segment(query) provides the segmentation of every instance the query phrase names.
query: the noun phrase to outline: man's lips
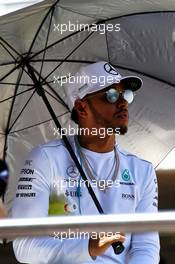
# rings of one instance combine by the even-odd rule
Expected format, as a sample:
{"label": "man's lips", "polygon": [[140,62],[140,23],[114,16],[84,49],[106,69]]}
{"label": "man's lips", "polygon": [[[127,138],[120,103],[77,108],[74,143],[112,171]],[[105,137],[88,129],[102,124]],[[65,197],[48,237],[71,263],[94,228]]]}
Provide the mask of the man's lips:
{"label": "man's lips", "polygon": [[115,117],[124,119],[128,119],[129,115],[127,110],[122,110],[124,109],[120,110],[115,113]]}

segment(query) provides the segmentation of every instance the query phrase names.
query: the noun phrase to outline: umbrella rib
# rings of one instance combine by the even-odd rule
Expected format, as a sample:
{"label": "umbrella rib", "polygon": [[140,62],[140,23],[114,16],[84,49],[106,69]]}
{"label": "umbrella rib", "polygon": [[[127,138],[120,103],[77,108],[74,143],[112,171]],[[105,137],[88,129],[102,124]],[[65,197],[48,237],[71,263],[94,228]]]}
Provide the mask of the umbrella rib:
{"label": "umbrella rib", "polygon": [[16,97],[17,96],[15,96],[18,90],[19,85],[18,87],[18,85],[22,77],[23,71],[23,67],[18,74],[17,83],[15,87],[15,90],[13,98],[10,109],[8,119],[6,128],[5,133],[5,140],[4,145],[3,156],[4,160],[6,156],[7,145],[7,141],[9,129],[10,122],[12,114],[12,112],[14,105]]}
{"label": "umbrella rib", "polygon": [[[34,84],[33,87],[26,90],[15,95],[15,96],[16,97],[22,94],[32,90],[35,88]],[[2,103],[13,98],[14,96],[14,95],[12,96],[11,96],[5,99],[0,101],[0,103]]]}
{"label": "umbrella rib", "polygon": [[12,54],[2,42],[0,43],[1,45],[7,52],[14,60],[16,63],[16,59]]}
{"label": "umbrella rib", "polygon": [[154,76],[153,76],[150,74],[145,73],[137,70],[121,66],[114,64],[112,64],[113,66],[119,68],[119,69],[128,70],[132,72],[134,72],[145,76],[153,79],[166,84],[170,86],[171,86],[175,87],[175,84],[169,82]]}
{"label": "umbrella rib", "polygon": [[0,79],[0,83],[2,81],[11,74],[17,69],[20,67],[20,64],[16,66],[12,69]]}
{"label": "umbrella rib", "polygon": [[45,89],[43,90],[48,94],[58,102],[62,104],[62,103],[59,99],[54,96],[49,92]]}
{"label": "umbrella rib", "polygon": [[[67,59],[68,60],[60,59],[44,59],[44,62],[58,62],[58,61],[62,62],[66,62],[70,63],[68,62],[83,63],[90,63],[88,64],[92,63],[95,63],[95,61],[80,60],[75,60],[69,59],[71,60]],[[37,60],[33,59],[35,60],[30,60],[30,62],[40,62],[43,60],[41,59],[35,59]]]}
{"label": "umbrella rib", "polygon": [[[53,7],[51,14],[51,16],[48,30],[46,39],[45,48],[46,49],[48,43],[48,39],[50,34],[51,25],[53,17],[54,8]],[[40,76],[42,73],[44,61],[43,62],[44,58],[45,60],[46,50],[44,50],[42,63],[41,66],[39,77],[39,83],[40,81]]]}
{"label": "umbrella rib", "polygon": [[37,88],[36,87],[32,94],[24,105],[22,109],[18,115],[9,129],[8,132],[9,133],[19,118],[27,106],[31,99],[35,93]]}
{"label": "umbrella rib", "polygon": [[[10,132],[14,125],[17,121],[25,109],[29,102],[33,96],[37,89],[37,87],[29,98],[26,103],[23,107],[21,111],[17,117],[14,121],[10,128],[8,130],[8,134]],[[25,70],[25,68],[22,69],[31,77],[29,73]],[[36,70],[33,68],[32,66],[33,70]],[[61,97],[60,99],[62,100]]]}
{"label": "umbrella rib", "polygon": [[[19,86],[33,87],[35,85],[32,84],[28,84],[20,83]],[[6,85],[16,85],[16,83],[5,82],[1,82],[1,84]]]}
{"label": "umbrella rib", "polygon": [[[16,130],[9,133],[10,134],[12,134],[23,131],[27,129],[29,129],[40,125],[48,122],[52,120],[52,117],[51,119],[41,122],[31,126],[26,127],[22,129]],[[61,117],[62,116],[71,113],[68,111],[66,112],[65,112],[62,114],[57,116],[57,118]],[[3,133],[2,135],[4,135]]]}
{"label": "umbrella rib", "polygon": [[[67,109],[68,111],[69,109],[67,105],[63,100],[56,92],[51,86],[49,83],[50,82],[45,81],[43,77],[41,76],[42,83],[40,84],[44,85],[43,84],[47,85],[50,89],[59,99],[62,103]],[[39,75],[38,71],[36,69],[31,66],[31,67],[36,74]]]}
{"label": "umbrella rib", "polygon": [[1,37],[0,36],[0,40],[1,40],[12,50],[20,57],[22,58],[22,55],[16,51],[17,50],[13,47],[5,40]]}
{"label": "umbrella rib", "polygon": [[[37,52],[30,57],[30,60],[37,56],[41,53],[45,51],[43,50],[49,50],[47,49],[51,48],[59,43],[64,41],[69,38],[81,32],[86,32],[84,31],[88,28],[91,28],[95,23],[94,24],[89,26],[90,27],[86,27],[81,30],[74,32],[67,36],[66,36],[63,38],[51,44],[44,49],[41,50]],[[92,33],[96,32],[94,31],[90,32]],[[97,24],[100,23],[99,21]]]}
{"label": "umbrella rib", "polygon": [[0,63],[0,66],[4,66],[13,64],[17,63],[13,61],[9,62],[11,61],[8,62]]}
{"label": "umbrella rib", "polygon": [[[66,57],[65,59],[67,59],[69,57],[82,45],[94,32],[92,32],[81,42],[80,43],[80,44],[73,49]],[[45,80],[59,67],[64,63],[64,61],[60,63],[43,79]]]}
{"label": "umbrella rib", "polygon": [[44,23],[52,9],[55,9],[55,7],[58,3],[60,0],[57,0],[50,8],[45,16],[42,21],[34,37],[28,52],[27,57],[28,57],[31,52],[32,49],[36,39]]}
{"label": "umbrella rib", "polygon": [[174,11],[172,10],[169,10],[165,11],[155,11],[141,12],[129,14],[122,15],[117,17],[108,18],[104,20],[102,20],[102,22],[106,22],[116,19],[121,18],[130,17],[138,15],[145,15],[154,14],[169,13],[175,13],[175,9]]}

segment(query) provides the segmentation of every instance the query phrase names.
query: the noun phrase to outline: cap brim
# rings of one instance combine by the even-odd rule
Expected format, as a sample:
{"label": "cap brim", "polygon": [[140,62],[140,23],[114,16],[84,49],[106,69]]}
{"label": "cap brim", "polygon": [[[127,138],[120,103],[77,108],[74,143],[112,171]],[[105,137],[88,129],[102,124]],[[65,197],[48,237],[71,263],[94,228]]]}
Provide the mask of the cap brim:
{"label": "cap brim", "polygon": [[126,76],[128,77],[124,77],[119,81],[122,82],[127,88],[128,89],[129,89],[133,91],[135,91],[141,88],[141,87],[143,83],[141,78],[134,76]]}

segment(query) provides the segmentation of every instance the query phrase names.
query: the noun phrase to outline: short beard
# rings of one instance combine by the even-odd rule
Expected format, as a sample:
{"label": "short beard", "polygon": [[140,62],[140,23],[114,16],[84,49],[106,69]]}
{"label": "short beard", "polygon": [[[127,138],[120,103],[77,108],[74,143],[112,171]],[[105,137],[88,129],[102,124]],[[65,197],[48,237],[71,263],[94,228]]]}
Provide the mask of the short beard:
{"label": "short beard", "polygon": [[129,128],[125,125],[124,125],[120,127],[119,130],[120,135],[125,135],[127,133],[128,129]]}

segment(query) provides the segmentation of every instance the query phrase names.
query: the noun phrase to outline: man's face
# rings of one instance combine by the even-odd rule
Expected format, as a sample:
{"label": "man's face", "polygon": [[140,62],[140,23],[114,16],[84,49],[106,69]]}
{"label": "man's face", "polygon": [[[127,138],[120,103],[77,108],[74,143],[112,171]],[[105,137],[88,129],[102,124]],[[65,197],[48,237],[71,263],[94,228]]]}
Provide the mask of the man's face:
{"label": "man's face", "polygon": [[113,128],[113,131],[118,130],[122,135],[126,133],[128,129],[128,122],[129,118],[128,109],[128,102],[123,98],[121,94],[120,94],[119,98],[115,103],[111,103],[107,101],[106,95],[106,91],[112,88],[112,89],[116,89],[117,91],[121,93],[125,90],[123,84],[119,83],[120,84],[114,84],[103,90],[94,94],[86,96],[85,100],[88,102],[88,108],[90,119],[90,123],[95,126],[99,128],[102,127],[109,128]]}

